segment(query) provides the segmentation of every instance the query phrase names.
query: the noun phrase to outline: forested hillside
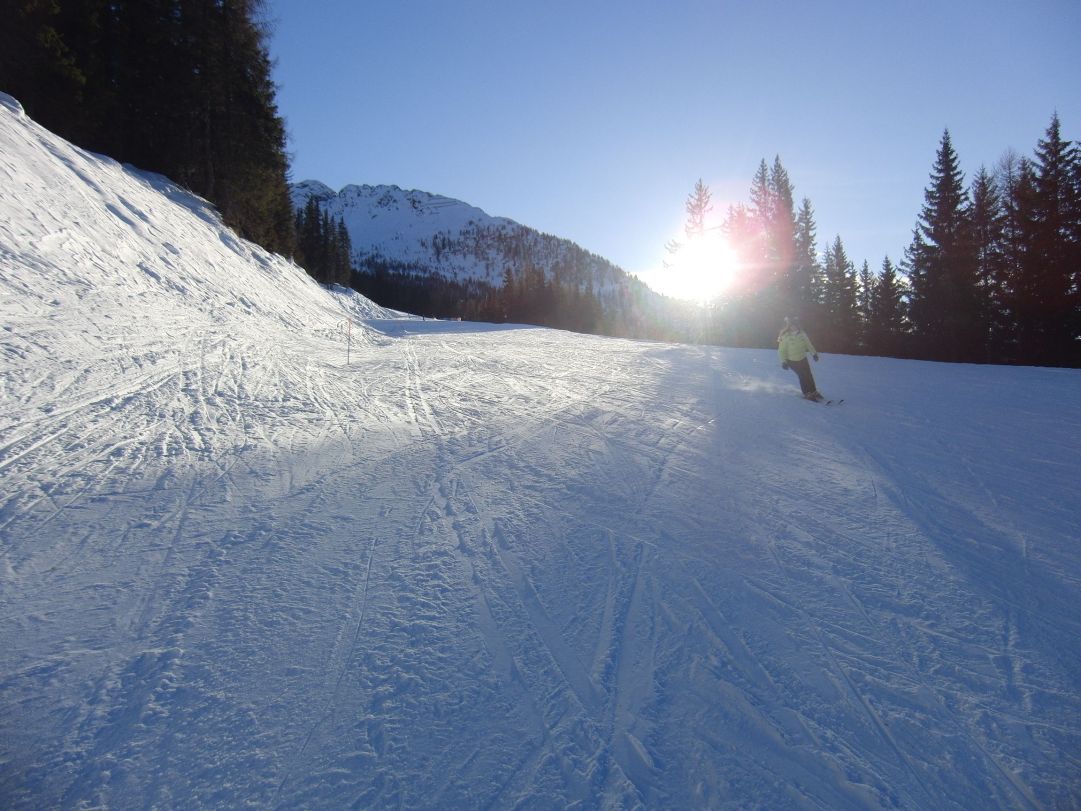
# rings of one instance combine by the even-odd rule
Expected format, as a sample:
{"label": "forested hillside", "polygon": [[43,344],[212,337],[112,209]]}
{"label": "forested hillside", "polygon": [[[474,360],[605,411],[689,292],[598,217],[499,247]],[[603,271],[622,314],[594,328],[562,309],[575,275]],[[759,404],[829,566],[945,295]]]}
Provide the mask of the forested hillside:
{"label": "forested hillside", "polygon": [[15,96],[34,119],[82,147],[169,177],[214,204],[242,236],[287,256],[295,249],[293,215],[288,197],[285,129],[277,108],[260,0],[65,0],[61,3],[19,0],[6,4],[0,31],[0,90]]}

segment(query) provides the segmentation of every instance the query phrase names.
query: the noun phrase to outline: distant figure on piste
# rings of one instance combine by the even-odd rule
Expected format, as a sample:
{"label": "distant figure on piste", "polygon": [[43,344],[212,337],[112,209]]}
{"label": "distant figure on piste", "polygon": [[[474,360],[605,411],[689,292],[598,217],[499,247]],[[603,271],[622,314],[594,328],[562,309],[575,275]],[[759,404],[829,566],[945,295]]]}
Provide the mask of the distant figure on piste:
{"label": "distant figure on piste", "polygon": [[778,337],[778,352],[783,370],[791,369],[797,374],[804,398],[816,401],[823,401],[823,397],[817,390],[807,357],[809,353],[817,363],[820,358],[806,333],[801,329],[798,318],[791,316],[785,319],[784,325]]}

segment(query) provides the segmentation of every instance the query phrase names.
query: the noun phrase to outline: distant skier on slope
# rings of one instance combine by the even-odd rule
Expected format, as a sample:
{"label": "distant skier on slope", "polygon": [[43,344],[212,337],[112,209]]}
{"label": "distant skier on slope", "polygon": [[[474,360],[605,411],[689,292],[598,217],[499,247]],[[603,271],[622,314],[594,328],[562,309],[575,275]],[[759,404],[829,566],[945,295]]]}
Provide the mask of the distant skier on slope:
{"label": "distant skier on slope", "polygon": [[785,319],[784,325],[778,337],[778,352],[782,367],[786,370],[791,369],[797,374],[804,398],[816,401],[823,401],[823,397],[817,390],[807,357],[808,354],[812,355],[816,363],[820,360],[818,354],[806,333],[801,329],[799,321],[795,316],[790,316]]}

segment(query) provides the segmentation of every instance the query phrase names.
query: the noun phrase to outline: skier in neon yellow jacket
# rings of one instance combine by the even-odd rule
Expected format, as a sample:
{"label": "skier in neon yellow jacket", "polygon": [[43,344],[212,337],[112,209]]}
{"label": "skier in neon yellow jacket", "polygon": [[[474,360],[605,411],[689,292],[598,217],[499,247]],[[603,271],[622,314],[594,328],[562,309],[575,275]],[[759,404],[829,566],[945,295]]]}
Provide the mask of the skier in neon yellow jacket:
{"label": "skier in neon yellow jacket", "polygon": [[817,363],[820,357],[806,333],[801,329],[798,319],[794,317],[788,317],[778,337],[778,353],[783,369],[791,369],[797,374],[803,395],[806,399],[821,400],[822,396],[817,390],[807,357],[809,353]]}

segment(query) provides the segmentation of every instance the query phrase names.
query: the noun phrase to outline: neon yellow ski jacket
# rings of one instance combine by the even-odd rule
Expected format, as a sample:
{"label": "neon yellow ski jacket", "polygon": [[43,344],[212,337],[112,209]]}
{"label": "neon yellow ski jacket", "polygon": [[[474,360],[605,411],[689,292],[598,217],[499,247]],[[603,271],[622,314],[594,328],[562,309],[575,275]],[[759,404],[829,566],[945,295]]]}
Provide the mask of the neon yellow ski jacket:
{"label": "neon yellow ski jacket", "polygon": [[790,330],[786,329],[778,337],[778,354],[782,363],[797,361],[804,359],[808,354],[818,355],[809,338],[802,330]]}

